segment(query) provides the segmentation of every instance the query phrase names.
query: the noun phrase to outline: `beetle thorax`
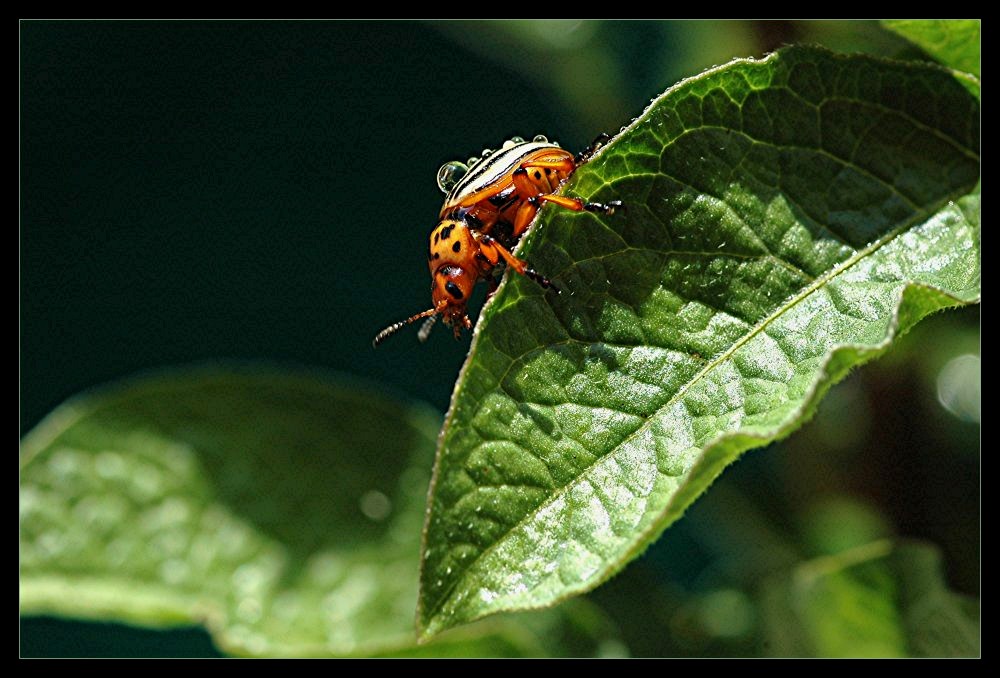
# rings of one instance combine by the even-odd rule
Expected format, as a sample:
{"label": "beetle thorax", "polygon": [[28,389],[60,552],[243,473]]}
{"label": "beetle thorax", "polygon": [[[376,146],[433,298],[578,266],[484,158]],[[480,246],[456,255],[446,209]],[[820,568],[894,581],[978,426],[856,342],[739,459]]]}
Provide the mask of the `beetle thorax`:
{"label": "beetle thorax", "polygon": [[463,268],[476,269],[475,253],[478,249],[473,236],[467,225],[460,221],[446,219],[441,221],[433,230],[430,236],[428,255],[429,268],[432,275],[439,269],[445,266],[458,266]]}

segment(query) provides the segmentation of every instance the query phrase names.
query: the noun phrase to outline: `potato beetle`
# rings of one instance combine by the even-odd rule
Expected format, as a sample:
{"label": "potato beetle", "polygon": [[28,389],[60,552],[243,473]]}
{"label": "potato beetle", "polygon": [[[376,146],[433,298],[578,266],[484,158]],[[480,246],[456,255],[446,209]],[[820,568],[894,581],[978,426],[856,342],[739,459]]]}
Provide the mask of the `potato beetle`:
{"label": "potato beetle", "polygon": [[481,158],[470,158],[468,163],[448,162],[439,169],[437,184],[446,195],[437,226],[432,231],[427,255],[432,282],[433,307],[384,329],[372,341],[377,346],[400,329],[419,320],[426,319],[418,334],[420,341],[425,341],[434,322],[439,317],[453,328],[456,340],[464,329],[472,329],[466,305],[478,280],[487,280],[491,295],[498,285],[497,269],[503,264],[547,289],[556,289],[553,283],[511,253],[543,204],[550,203],[575,211],[585,210],[609,215],[622,206],[621,202],[595,203],[554,193],[579,165],[587,161],[609,137],[601,134],[587,149],[575,156],[540,134],[530,142],[518,137],[511,138],[497,151],[484,150]]}

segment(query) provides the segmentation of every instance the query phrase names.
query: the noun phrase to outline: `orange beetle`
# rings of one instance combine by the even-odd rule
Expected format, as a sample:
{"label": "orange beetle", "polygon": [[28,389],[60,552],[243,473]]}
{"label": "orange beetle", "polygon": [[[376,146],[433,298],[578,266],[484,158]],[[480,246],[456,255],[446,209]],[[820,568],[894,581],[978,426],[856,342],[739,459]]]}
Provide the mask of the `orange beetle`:
{"label": "orange beetle", "polygon": [[384,329],[372,340],[375,347],[400,329],[421,319],[428,319],[417,335],[422,342],[426,339],[435,320],[439,317],[453,329],[457,339],[463,328],[472,329],[466,305],[478,280],[488,280],[491,294],[499,282],[494,272],[502,264],[548,288],[556,289],[551,282],[511,253],[544,202],[549,202],[574,211],[586,210],[611,215],[622,202],[590,203],[574,197],[553,194],[581,163],[586,162],[609,137],[603,134],[583,152],[575,156],[540,135],[528,143],[517,136],[508,141],[496,152],[485,150],[481,158],[471,158],[468,165],[457,162],[446,163],[438,172],[438,186],[447,196],[440,213],[440,223],[431,231],[428,259],[432,282],[433,307]]}

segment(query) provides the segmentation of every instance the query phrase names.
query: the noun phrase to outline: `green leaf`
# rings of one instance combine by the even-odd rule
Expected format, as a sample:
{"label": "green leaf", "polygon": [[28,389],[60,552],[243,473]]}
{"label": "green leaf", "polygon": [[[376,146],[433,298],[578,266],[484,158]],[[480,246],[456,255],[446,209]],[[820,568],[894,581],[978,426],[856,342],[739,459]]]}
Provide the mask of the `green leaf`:
{"label": "green leaf", "polygon": [[941,63],[958,70],[981,78],[981,19],[966,20],[948,19],[950,20],[883,20],[882,25],[905,38],[919,47],[926,53]]}
{"label": "green leaf", "polygon": [[764,587],[762,606],[768,653],[776,656],[866,657],[974,657],[980,654],[980,618],[978,602],[949,590],[944,582],[940,554],[932,547],[915,543],[895,545],[887,541],[879,541],[832,556],[823,557],[800,565],[788,576],[773,577]]}
{"label": "green leaf", "polygon": [[498,611],[545,606],[599,585],[643,550],[744,451],[785,436],[807,419],[826,390],[855,366],[887,350],[894,337],[930,312],[978,300],[979,290],[978,101],[951,73],[932,65],[836,55],[814,48],[786,48],[761,61],[739,60],[672,87],[595,159],[575,173],[565,192],[600,201],[622,199],[629,209],[625,215],[570,214],[547,208],[518,250],[538,270],[555,279],[563,294],[546,293],[529,280],[510,278],[484,309],[439,442],[425,535],[418,626],[424,636]]}
{"label": "green leaf", "polygon": [[593,638],[585,628],[568,629],[564,614],[544,615],[532,624],[493,623],[452,634],[418,650],[413,627],[421,521],[439,415],[422,407],[405,405],[348,382],[325,381],[303,373],[208,369],[135,380],[84,395],[60,407],[23,440],[21,460],[21,608],[24,613],[51,613],[156,626],[202,623],[222,649],[237,655],[288,656],[429,654],[523,656],[563,651],[545,636],[558,633],[593,649]]}

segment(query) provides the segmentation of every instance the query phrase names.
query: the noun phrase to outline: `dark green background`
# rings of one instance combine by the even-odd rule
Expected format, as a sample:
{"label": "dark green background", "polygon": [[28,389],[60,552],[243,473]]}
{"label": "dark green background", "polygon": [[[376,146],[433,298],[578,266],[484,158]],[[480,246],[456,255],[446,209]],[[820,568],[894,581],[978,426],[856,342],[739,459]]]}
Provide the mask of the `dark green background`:
{"label": "dark green background", "polygon": [[[374,352],[369,341],[383,326],[428,307],[430,286],[423,251],[442,199],[433,181],[441,162],[468,157],[513,135],[546,134],[575,150],[602,131],[614,132],[675,80],[733,56],[749,56],[797,39],[886,53],[903,47],[870,24],[610,23],[569,25],[361,22],[311,23],[22,22],[20,26],[20,386],[21,435],[58,404],[81,390],[143,370],[222,358],[300,364],[354,373],[444,410],[467,346],[440,330],[423,347],[406,331]],[[966,592],[978,593],[978,526],[965,517],[978,514],[977,427],[950,418],[934,401],[932,381],[919,376],[919,343],[900,359],[911,381],[878,367],[850,382],[849,421],[866,433],[838,457],[811,458],[818,448],[806,432],[785,446],[753,454],[726,473],[720,493],[710,493],[662,543],[598,594],[636,654],[753,652],[753,637],[685,644],[631,620],[662,591],[664,601],[648,614],[669,616],[700,590],[720,584],[706,575],[727,548],[705,537],[751,502],[774,529],[799,539],[816,494],[851,497],[882,517],[894,534],[925,537],[944,546],[953,582]],[[201,655],[212,650],[203,632],[156,632],[38,618],[21,622],[21,655]],[[928,337],[975,336],[979,311],[967,311],[936,322]],[[724,569],[714,575],[728,586],[740,585]],[[903,465],[918,472],[899,478]]]}
{"label": "dark green background", "polygon": [[429,305],[429,283],[423,251],[442,199],[434,183],[438,165],[512,135],[547,131],[576,145],[584,135],[572,129],[572,115],[512,73],[463,52],[429,26],[406,23],[177,23],[31,23],[22,24],[22,226],[22,428],[29,428],[63,399],[84,388],[146,368],[224,357],[289,361],[348,371],[391,383],[444,409],[465,347],[441,336],[428,347],[418,347],[410,335],[374,353],[370,339],[383,326]]}

